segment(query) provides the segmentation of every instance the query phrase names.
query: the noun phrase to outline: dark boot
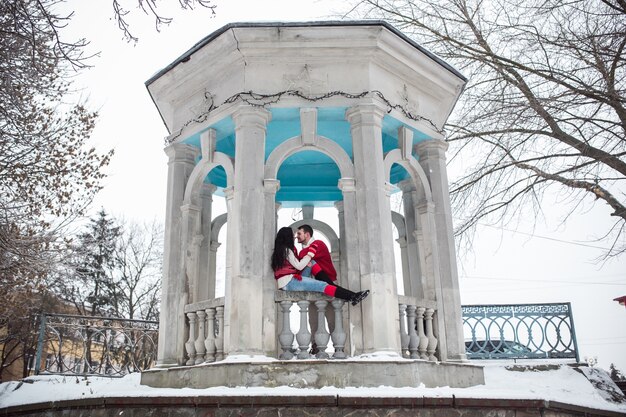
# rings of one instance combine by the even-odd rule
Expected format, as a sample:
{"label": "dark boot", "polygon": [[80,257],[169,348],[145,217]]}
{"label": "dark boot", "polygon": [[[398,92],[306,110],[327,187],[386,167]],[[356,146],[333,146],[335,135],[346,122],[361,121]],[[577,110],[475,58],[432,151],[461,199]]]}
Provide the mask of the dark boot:
{"label": "dark boot", "polygon": [[369,290],[365,290],[357,293],[355,295],[350,301],[353,306],[356,305],[366,298],[369,294],[370,291]]}
{"label": "dark boot", "polygon": [[346,301],[352,301],[357,294],[342,287],[336,286],[335,293],[335,297]]}
{"label": "dark boot", "polygon": [[319,271],[314,277],[316,280],[325,282],[330,285],[335,285],[335,284],[330,278],[327,273],[323,271]]}

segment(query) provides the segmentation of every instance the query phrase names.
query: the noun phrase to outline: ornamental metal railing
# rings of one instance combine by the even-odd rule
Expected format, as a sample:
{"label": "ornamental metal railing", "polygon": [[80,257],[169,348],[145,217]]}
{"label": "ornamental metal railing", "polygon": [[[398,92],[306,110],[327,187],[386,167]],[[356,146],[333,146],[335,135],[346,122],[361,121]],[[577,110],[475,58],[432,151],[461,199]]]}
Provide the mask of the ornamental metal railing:
{"label": "ornamental metal railing", "polygon": [[488,305],[470,305],[462,306],[462,311],[467,359],[574,359],[579,362],[575,330],[570,302],[546,304]]}
{"label": "ornamental metal railing", "polygon": [[121,319],[105,317],[83,316],[56,314],[41,314],[35,369],[35,374],[94,375],[120,377],[129,373],[142,371],[153,366],[157,357],[158,322],[152,321]]}

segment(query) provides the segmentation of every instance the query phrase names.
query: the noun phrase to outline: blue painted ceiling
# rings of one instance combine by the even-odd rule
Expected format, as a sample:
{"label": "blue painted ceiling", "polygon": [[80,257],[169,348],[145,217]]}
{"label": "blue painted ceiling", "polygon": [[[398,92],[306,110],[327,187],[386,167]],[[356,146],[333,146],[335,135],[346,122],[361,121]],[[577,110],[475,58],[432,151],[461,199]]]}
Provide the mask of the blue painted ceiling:
{"label": "blue painted ceiling", "polygon": [[[332,159],[321,152],[313,151],[301,151],[287,158],[282,164],[278,172],[278,179],[281,185],[275,199],[285,207],[301,207],[304,203],[318,206],[330,206],[336,201],[342,200],[342,195],[337,185],[340,175],[339,169]],[[298,108],[271,108],[272,117],[267,129],[265,155],[266,159],[275,148],[284,141],[300,135],[300,120]],[[318,108],[317,125],[317,133],[339,144],[352,159],[352,146],[349,123],[345,119],[346,107],[334,107],[332,108]],[[210,126],[217,133],[216,151],[235,157],[235,126],[231,117],[227,117]],[[383,120],[383,153],[397,148],[397,132],[402,123],[387,114]],[[217,167],[210,172],[206,181],[222,188],[226,186],[226,175],[223,168]],[[395,184],[408,177],[408,173],[395,163],[391,172],[391,183]],[[200,147],[200,133],[185,139],[183,142]],[[414,133],[414,144],[429,138],[422,132],[412,129]]]}

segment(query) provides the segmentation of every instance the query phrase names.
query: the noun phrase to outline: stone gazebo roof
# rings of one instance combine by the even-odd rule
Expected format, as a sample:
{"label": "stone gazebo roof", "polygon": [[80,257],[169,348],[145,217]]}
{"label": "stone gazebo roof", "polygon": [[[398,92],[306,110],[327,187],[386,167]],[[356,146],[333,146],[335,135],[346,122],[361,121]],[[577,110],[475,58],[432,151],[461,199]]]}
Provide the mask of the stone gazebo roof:
{"label": "stone gazebo roof", "polygon": [[[335,142],[352,158],[352,149],[349,124],[344,115],[353,98],[369,94],[386,102],[389,112],[383,119],[383,153],[398,147],[398,127],[408,122],[413,131],[413,144],[431,138],[442,138],[442,128],[466,81],[462,74],[384,21],[328,21],[290,23],[278,22],[229,24],[207,36],[169,65],[147,80],[146,85],[170,134],[169,140],[200,146],[200,133],[210,127],[217,132],[216,150],[234,158],[235,130],[229,111],[230,105],[240,100],[265,106],[272,114],[268,124],[265,151],[267,158],[276,147],[287,139],[301,134],[299,109],[303,104],[317,108],[317,134]],[[277,177],[281,185],[276,198],[285,207],[307,204],[328,205],[343,198],[336,184],[340,177],[340,168],[328,155],[313,151],[304,151],[291,156],[282,162]],[[226,187],[226,173],[219,167],[210,172],[209,181],[221,188]],[[407,177],[406,172],[396,165],[391,170],[390,183],[396,184]]]}

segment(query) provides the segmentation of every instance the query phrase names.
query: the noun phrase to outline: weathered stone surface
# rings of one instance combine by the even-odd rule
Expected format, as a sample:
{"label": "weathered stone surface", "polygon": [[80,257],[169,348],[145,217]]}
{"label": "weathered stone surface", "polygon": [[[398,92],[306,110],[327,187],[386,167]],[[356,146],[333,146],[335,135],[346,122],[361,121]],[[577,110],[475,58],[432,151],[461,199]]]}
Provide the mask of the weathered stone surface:
{"label": "weathered stone surface", "polygon": [[438,363],[418,360],[378,361],[352,361],[313,360],[309,361],[287,361],[267,363],[216,363],[200,366],[150,370],[142,373],[141,383],[152,387],[201,388],[220,386],[272,387],[287,386],[298,388],[320,388],[330,386],[339,388],[350,387],[375,387],[379,386],[404,387],[417,387],[423,384],[427,387],[447,386],[461,388],[484,384],[484,375],[481,367],[466,364]]}

